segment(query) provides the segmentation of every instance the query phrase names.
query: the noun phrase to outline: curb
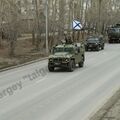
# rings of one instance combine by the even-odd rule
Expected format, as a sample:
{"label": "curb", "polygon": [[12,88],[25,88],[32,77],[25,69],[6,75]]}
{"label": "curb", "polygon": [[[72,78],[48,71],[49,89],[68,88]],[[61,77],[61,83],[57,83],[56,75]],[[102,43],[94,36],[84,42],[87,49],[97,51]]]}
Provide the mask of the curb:
{"label": "curb", "polygon": [[44,57],[46,58],[43,58],[35,60],[28,62],[17,65],[6,68],[1,69],[0,72],[2,72],[13,69],[27,65],[35,63],[41,61],[45,60],[49,57]]}
{"label": "curb", "polygon": [[103,106],[103,107],[98,110],[89,120],[103,120],[104,118],[104,117],[115,104],[120,98],[120,89],[106,102]]}

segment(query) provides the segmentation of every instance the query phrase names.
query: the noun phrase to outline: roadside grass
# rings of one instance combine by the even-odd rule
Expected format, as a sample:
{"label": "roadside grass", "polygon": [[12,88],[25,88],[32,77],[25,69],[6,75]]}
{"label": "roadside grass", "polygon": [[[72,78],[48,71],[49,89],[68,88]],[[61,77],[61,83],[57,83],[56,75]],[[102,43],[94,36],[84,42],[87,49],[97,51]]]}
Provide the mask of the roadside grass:
{"label": "roadside grass", "polygon": [[2,44],[2,47],[0,49],[0,70],[6,68],[22,64],[28,62],[38,59],[46,57],[45,53],[43,49],[42,50],[40,49],[39,51],[35,50],[35,45],[32,45],[32,39],[30,37],[26,38],[28,37],[23,38],[23,37],[17,41],[16,46],[15,52],[15,56],[11,58],[9,55],[9,48],[8,41],[4,40]]}

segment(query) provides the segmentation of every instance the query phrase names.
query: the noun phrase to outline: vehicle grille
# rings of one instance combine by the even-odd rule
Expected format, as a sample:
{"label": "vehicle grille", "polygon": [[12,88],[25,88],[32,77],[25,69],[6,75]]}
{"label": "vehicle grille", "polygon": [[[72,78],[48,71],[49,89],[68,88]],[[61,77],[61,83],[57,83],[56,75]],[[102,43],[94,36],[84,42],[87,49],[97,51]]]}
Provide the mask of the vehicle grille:
{"label": "vehicle grille", "polygon": [[88,43],[88,45],[95,45],[95,43]]}
{"label": "vehicle grille", "polygon": [[94,43],[89,43],[88,46],[93,46],[97,44]]}
{"label": "vehicle grille", "polygon": [[54,58],[54,62],[62,62],[62,58]]}

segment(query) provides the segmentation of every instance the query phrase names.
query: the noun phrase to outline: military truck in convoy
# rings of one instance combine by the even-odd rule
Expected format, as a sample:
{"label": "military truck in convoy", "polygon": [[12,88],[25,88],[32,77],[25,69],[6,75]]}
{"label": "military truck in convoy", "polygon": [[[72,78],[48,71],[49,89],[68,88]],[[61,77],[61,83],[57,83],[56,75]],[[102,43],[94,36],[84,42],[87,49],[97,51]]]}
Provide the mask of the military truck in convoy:
{"label": "military truck in convoy", "polygon": [[109,28],[108,31],[108,42],[111,43],[120,43],[120,24],[116,24],[115,26]]}
{"label": "military truck in convoy", "polygon": [[85,59],[85,49],[84,44],[77,43],[75,44],[71,43],[73,44],[69,43],[62,43],[64,44],[55,45],[57,46],[53,47],[51,55],[49,56],[48,63],[48,68],[50,72],[54,71],[56,67],[57,68],[65,68],[69,71],[71,72],[74,71],[74,70],[76,66],[77,63],[79,67],[83,67]]}

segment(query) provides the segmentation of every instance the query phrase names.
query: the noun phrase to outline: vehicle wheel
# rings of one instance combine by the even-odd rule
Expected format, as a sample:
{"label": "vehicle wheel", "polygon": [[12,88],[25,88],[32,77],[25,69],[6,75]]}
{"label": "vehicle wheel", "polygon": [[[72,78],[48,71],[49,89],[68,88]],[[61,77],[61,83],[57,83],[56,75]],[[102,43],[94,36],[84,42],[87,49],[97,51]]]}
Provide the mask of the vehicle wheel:
{"label": "vehicle wheel", "polygon": [[100,47],[98,45],[96,49],[98,52],[100,49]]}
{"label": "vehicle wheel", "polygon": [[78,63],[79,67],[83,67],[84,65],[84,56],[82,56],[82,60]]}
{"label": "vehicle wheel", "polygon": [[113,43],[113,42],[110,38],[109,43]]}
{"label": "vehicle wheel", "polygon": [[100,48],[102,48],[103,51],[104,49],[104,45]]}
{"label": "vehicle wheel", "polygon": [[68,69],[69,71],[70,72],[74,71],[75,66],[75,62],[71,60],[69,63]]}
{"label": "vehicle wheel", "polygon": [[85,50],[88,51],[88,48],[86,46]]}
{"label": "vehicle wheel", "polygon": [[52,72],[54,71],[54,67],[48,67],[48,69],[51,73]]}
{"label": "vehicle wheel", "polygon": [[73,67],[75,70],[76,65],[75,60],[73,60]]}

